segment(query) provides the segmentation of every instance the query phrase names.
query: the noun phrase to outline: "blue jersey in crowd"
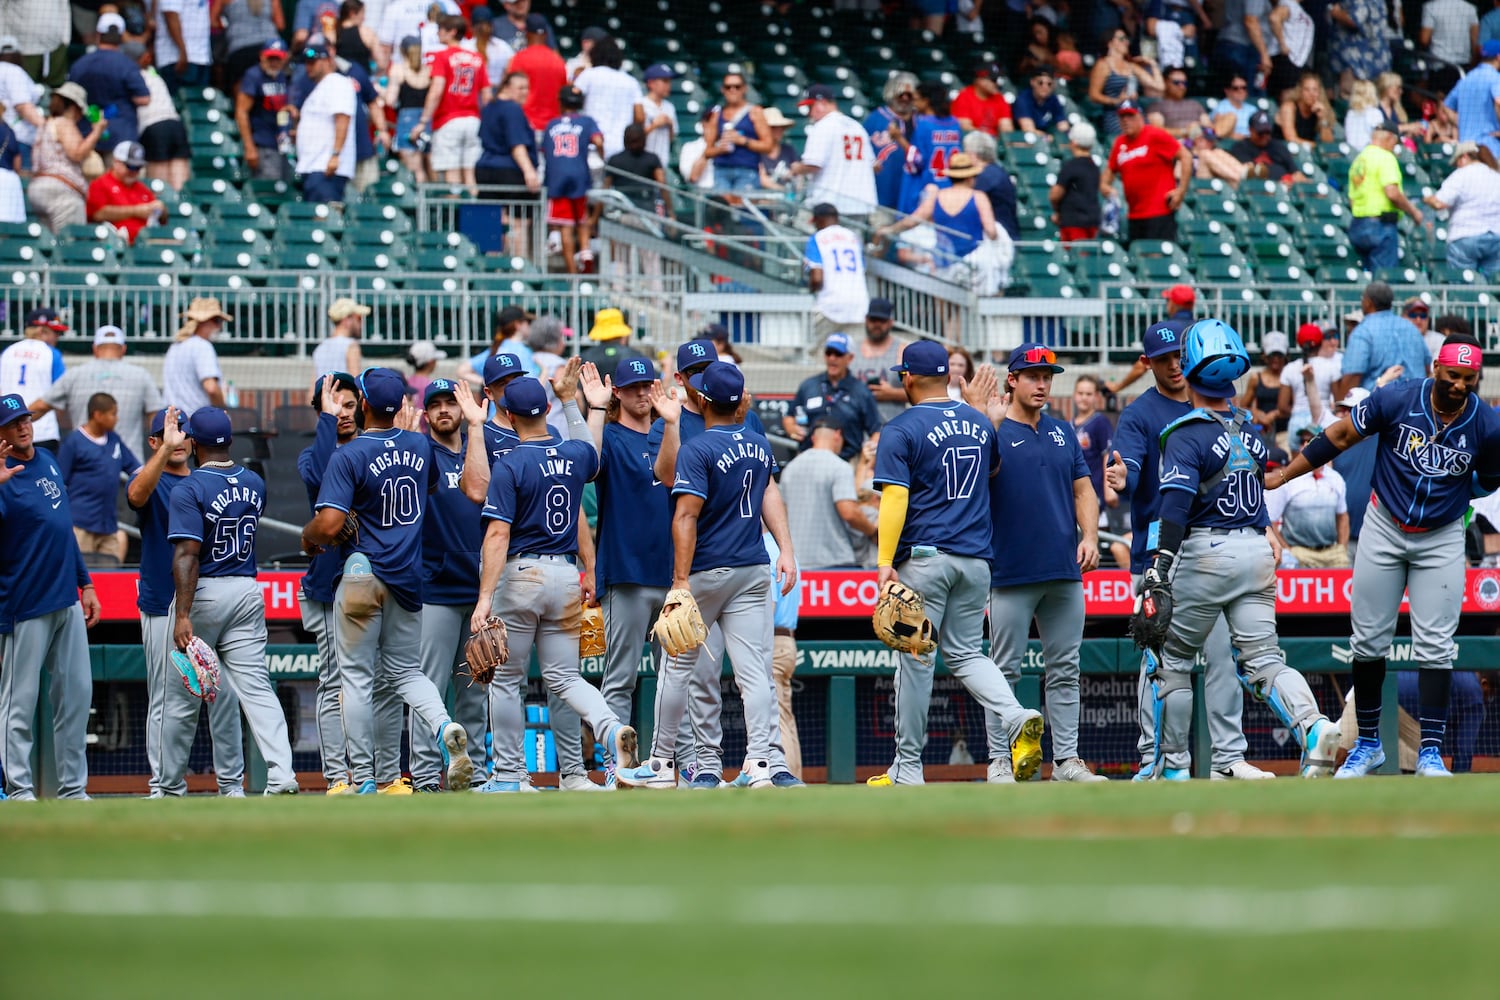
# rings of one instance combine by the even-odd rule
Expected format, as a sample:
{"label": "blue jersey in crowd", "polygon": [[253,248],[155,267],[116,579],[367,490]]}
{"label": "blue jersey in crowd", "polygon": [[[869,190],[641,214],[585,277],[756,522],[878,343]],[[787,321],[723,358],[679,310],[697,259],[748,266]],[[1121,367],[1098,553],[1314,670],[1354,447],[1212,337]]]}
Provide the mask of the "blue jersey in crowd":
{"label": "blue jersey in crowd", "polygon": [[898,211],[904,214],[914,211],[920,200],[923,189],[930,184],[946,185],[947,163],[954,153],[961,151],[962,129],[956,118],[950,116],[939,118],[928,115],[919,115],[916,121],[911,143],[914,152],[908,151],[909,159],[915,161],[918,172],[913,174],[904,170]]}
{"label": "blue jersey in crowd", "polygon": [[76,428],[62,440],[57,458],[68,492],[75,527],[97,534],[113,534],[118,528],[116,510],[121,474],[131,475],[142,465],[116,432],[110,431],[101,445]]}
{"label": "blue jersey in crowd", "polygon": [[249,119],[253,143],[258,147],[277,148],[279,135],[278,116],[288,105],[290,73],[284,70],[274,78],[269,75],[257,64],[249,68],[241,80],[240,93],[250,99]]}
{"label": "blue jersey in crowd", "polygon": [[875,152],[877,201],[883,208],[896,209],[899,205],[902,182],[904,175],[902,150],[899,143],[889,135],[889,128],[892,123],[902,124],[902,120],[887,106],[882,106],[869,114],[863,124],[871,139],[872,148]]}
{"label": "blue jersey in crowd", "polygon": [[137,511],[141,547],[137,607],[144,614],[165,617],[175,596],[175,585],[172,572],[173,546],[168,539],[171,497],[176,488],[187,481],[187,476],[176,476],[165,470],[143,507],[130,506]]}
{"label": "blue jersey in crowd", "polygon": [[149,92],[138,64],[118,48],[108,49],[99,48],[80,57],[69,69],[68,80],[83,87],[91,104],[97,106],[107,122],[104,141],[111,148],[121,142],[137,140],[139,134],[135,98],[149,98]]}
{"label": "blue jersey in crowd", "polygon": [[484,520],[501,520],[511,525],[509,557],[514,559],[522,553],[577,555],[577,533],[584,486],[596,476],[600,462],[592,444],[583,441],[561,440],[554,435],[548,438],[521,442],[493,467],[486,506],[481,513]]}
{"label": "blue jersey in crowd", "polygon": [[1159,488],[1160,434],[1171,423],[1191,411],[1189,402],[1169,399],[1152,386],[1124,409],[1115,430],[1112,451],[1118,451],[1128,470],[1127,493],[1130,497],[1132,533],[1130,571],[1135,574],[1141,574],[1149,561],[1147,547],[1149,526],[1157,517],[1160,500]]}
{"label": "blue jersey in crowd", "polygon": [[591,186],[588,154],[593,137],[602,135],[599,127],[590,116],[580,115],[564,115],[547,124],[542,141],[542,155],[546,166],[545,179],[547,195],[551,198],[580,198],[586,196]]}
{"label": "blue jersey in crowd", "polygon": [[491,100],[481,111],[479,134],[482,150],[475,167],[489,169],[520,170],[519,165],[511,153],[519,145],[524,148],[534,168],[537,163],[537,149],[535,133],[526,118],[522,106],[517,102],[505,99]]}
{"label": "blue jersey in crowd", "polygon": [[264,481],[256,474],[236,465],[229,468],[198,468],[173,490],[170,503],[168,539],[172,542],[191,540],[201,542],[199,578],[256,576],[255,537],[265,505]]}
{"label": "blue jersey in crowd", "polygon": [[762,537],[762,503],[771,475],[779,471],[767,440],[741,423],[707,429],[682,445],[678,453],[672,494],[691,494],[704,499],[697,521],[697,541],[691,568],[694,573],[714,568],[762,565],[770,562]]}
{"label": "blue jersey in crowd", "polygon": [[361,553],[368,556],[373,574],[383,582],[406,611],[419,611],[422,601],[422,531],[420,526],[428,495],[436,483],[436,466],[432,459],[430,440],[415,432],[391,428],[366,432],[338,449],[328,464],[316,507],[356,513],[360,522],[357,539],[345,545],[346,554]]}
{"label": "blue jersey in crowd", "polygon": [[[465,461],[465,451],[454,452],[433,439],[432,454],[437,471],[437,487],[429,501],[430,506],[423,520],[424,604],[468,607],[474,603],[480,570],[480,547],[484,531],[480,507],[464,493],[461,482]],[[464,438],[461,449],[467,446]]]}
{"label": "blue jersey in crowd", "polygon": [[0,485],[0,634],[11,633],[15,622],[33,619],[77,604],[79,589],[91,581],[73,533],[71,511],[62,475],[52,453],[37,447],[31,460],[23,462],[13,456],[6,459],[5,466],[18,469],[10,479]]}
{"label": "blue jersey in crowd", "polygon": [[601,592],[614,583],[667,588],[671,582],[673,545],[670,531],[671,511],[668,489],[657,479],[653,470],[654,456],[647,434],[636,432],[614,421],[604,427],[599,473],[596,482],[600,529],[597,546],[596,581]]}
{"label": "blue jersey in crowd", "polygon": [[[310,510],[315,514],[317,501],[326,468],[337,447],[337,417],[321,412],[317,419],[314,442],[298,455],[298,472],[308,492]],[[303,593],[306,599],[331,605],[334,599],[335,582],[340,575],[345,556],[342,547],[329,547],[311,558],[302,582]]]}
{"label": "blue jersey in crowd", "polygon": [[992,541],[988,480],[1000,457],[994,428],[982,413],[962,402],[926,401],[904,410],[883,427],[877,450],[874,479],[877,488],[892,485],[909,488],[908,512],[893,564],[898,566],[907,559],[913,546],[931,546],[946,554],[990,560]]}
{"label": "blue jersey in crowd", "polygon": [[[1264,501],[1263,480],[1268,451],[1245,410],[1219,411],[1195,409],[1163,430],[1159,478],[1162,493],[1187,494],[1185,526],[1230,529],[1268,526],[1269,520]],[[1175,503],[1164,497],[1160,514],[1167,518],[1169,509],[1182,509],[1180,499]],[[1216,416],[1230,423],[1227,430]]]}
{"label": "blue jersey in crowd", "polygon": [[996,430],[1000,470],[989,482],[993,534],[991,587],[1007,587],[1047,581],[1082,580],[1077,560],[1077,525],[1073,483],[1091,477],[1080,445],[1070,424],[1043,413],[1035,430],[1023,422],[1006,418]]}

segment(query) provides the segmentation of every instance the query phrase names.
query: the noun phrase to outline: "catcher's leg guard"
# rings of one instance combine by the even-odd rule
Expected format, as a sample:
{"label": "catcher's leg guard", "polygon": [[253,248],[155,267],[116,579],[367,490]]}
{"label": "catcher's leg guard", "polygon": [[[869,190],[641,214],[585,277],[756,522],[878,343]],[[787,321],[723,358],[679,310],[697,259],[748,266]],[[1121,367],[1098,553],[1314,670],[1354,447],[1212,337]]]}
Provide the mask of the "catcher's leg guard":
{"label": "catcher's leg guard", "polygon": [[1281,723],[1305,742],[1308,727],[1324,717],[1302,673],[1288,667],[1278,646],[1273,643],[1268,647],[1253,651],[1247,648],[1240,650],[1240,682],[1256,699],[1266,704]]}
{"label": "catcher's leg guard", "polygon": [[1190,672],[1169,669],[1156,652],[1148,649],[1143,652],[1143,667],[1153,695],[1153,725],[1155,733],[1155,754],[1152,766],[1153,777],[1159,777],[1166,767],[1175,767],[1189,753],[1189,738],[1193,701]]}

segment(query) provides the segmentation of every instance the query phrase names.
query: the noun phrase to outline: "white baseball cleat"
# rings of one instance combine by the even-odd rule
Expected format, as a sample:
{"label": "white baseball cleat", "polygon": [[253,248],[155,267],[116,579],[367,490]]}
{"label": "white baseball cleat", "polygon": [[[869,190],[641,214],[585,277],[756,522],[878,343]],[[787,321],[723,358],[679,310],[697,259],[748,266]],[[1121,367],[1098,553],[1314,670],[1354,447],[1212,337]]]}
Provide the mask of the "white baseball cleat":
{"label": "white baseball cleat", "polygon": [[770,770],[768,760],[746,760],[741,772],[741,776],[748,776],[747,786],[752,789],[769,789],[775,786]]}
{"label": "white baseball cleat", "polygon": [[473,763],[467,752],[467,733],[462,725],[450,721],[442,730],[440,738],[440,747],[446,768],[447,786],[450,791],[468,791],[472,787]]}
{"label": "white baseball cleat", "polygon": [[636,788],[659,789],[670,789],[678,786],[678,773],[674,760],[653,756],[641,765],[630,768],[619,768],[616,772],[616,780],[619,785]]}
{"label": "white baseball cleat", "polygon": [[569,774],[561,777],[559,785],[561,791],[578,791],[582,792],[605,791],[601,786],[593,782],[587,774]]}
{"label": "white baseball cleat", "polygon": [[1109,781],[1107,777],[1093,773],[1081,758],[1074,757],[1055,764],[1050,779],[1055,782],[1079,782],[1088,783]]}
{"label": "white baseball cleat", "polygon": [[994,757],[988,766],[986,782],[993,784],[1015,784],[1015,779],[1013,773],[1012,763],[1009,754],[1005,753]]}
{"label": "white baseball cleat", "polygon": [[1301,776],[1305,778],[1315,778],[1326,777],[1333,773],[1341,734],[1337,725],[1323,717],[1312,724],[1307,733],[1306,750],[1302,763]]}
{"label": "white baseball cleat", "polygon": [[1210,780],[1254,780],[1275,779],[1275,774],[1258,768],[1243,760],[1238,760],[1226,768],[1213,770],[1210,775]]}

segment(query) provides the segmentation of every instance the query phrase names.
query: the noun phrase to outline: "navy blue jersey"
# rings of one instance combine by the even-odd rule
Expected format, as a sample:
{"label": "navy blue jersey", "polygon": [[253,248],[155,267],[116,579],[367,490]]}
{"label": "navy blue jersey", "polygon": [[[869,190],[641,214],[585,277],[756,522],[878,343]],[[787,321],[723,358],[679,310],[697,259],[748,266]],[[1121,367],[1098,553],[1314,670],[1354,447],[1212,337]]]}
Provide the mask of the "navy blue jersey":
{"label": "navy blue jersey", "polygon": [[549,198],[580,198],[586,196],[591,186],[588,155],[593,137],[602,135],[600,128],[589,115],[565,115],[547,124],[541,143],[541,151],[545,166],[545,186]]}
{"label": "navy blue jersey", "polygon": [[704,499],[698,518],[696,547],[690,571],[769,564],[769,557],[762,539],[762,503],[771,475],[778,470],[767,439],[742,424],[711,427],[682,445],[678,453],[672,495],[691,494]]}
{"label": "navy blue jersey", "polygon": [[[679,447],[705,431],[706,425],[703,414],[690,411],[685,407],[681,411],[679,422]],[[664,434],[665,423],[661,418],[657,418],[653,423],[648,434],[648,445],[653,461],[659,453]],[[753,409],[747,411],[744,423],[745,428],[764,437],[766,432],[763,424]]]}
{"label": "navy blue jersey", "polygon": [[38,617],[69,607],[78,602],[78,590],[90,580],[73,533],[71,509],[55,457],[48,450],[37,448],[31,461],[23,462],[12,456],[4,464],[19,470],[7,481],[0,484],[0,634],[12,632],[14,623]]}
{"label": "navy blue jersey", "polygon": [[945,401],[926,401],[906,409],[885,425],[878,444],[874,477],[875,486],[895,485],[909,488],[908,513],[893,563],[898,566],[907,559],[913,546],[931,546],[947,554],[990,560],[992,555],[992,524],[987,481],[1000,458],[996,434],[987,417],[965,403]]}
{"label": "navy blue jersey", "polygon": [[486,421],[483,425],[486,449],[489,453],[491,466],[497,463],[519,443],[519,437],[512,429],[498,426],[492,421]]}
{"label": "navy blue jersey", "polygon": [[1227,528],[1265,527],[1270,523],[1264,501],[1263,480],[1268,451],[1245,410],[1217,413],[1231,422],[1235,412],[1242,418],[1235,442],[1227,429],[1206,410],[1196,409],[1163,430],[1159,478],[1161,491],[1183,491],[1191,494],[1187,527]]}
{"label": "navy blue jersey", "polygon": [[1119,452],[1128,470],[1129,480],[1126,491],[1130,497],[1132,535],[1130,571],[1136,574],[1142,573],[1149,562],[1147,544],[1150,524],[1157,518],[1160,501],[1159,487],[1160,433],[1171,423],[1191,411],[1191,404],[1165,397],[1153,387],[1143,393],[1123,411],[1116,427],[1111,449]]}
{"label": "navy blue jersey", "polygon": [[484,529],[479,506],[464,493],[461,484],[465,456],[462,450],[456,453],[434,440],[432,444],[432,456],[438,475],[437,488],[430,500],[430,506],[423,522],[423,559],[424,603],[434,605],[467,606],[474,604],[480,570],[480,548]]}
{"label": "navy blue jersey", "polygon": [[1007,587],[1047,581],[1082,580],[1077,560],[1078,537],[1074,494],[1074,481],[1091,477],[1082,448],[1070,424],[1043,413],[1035,430],[1025,423],[1006,418],[996,430],[1001,469],[990,481],[990,508],[994,528],[991,587]]}
{"label": "navy blue jersey", "polygon": [[1408,526],[1428,528],[1443,526],[1464,515],[1472,495],[1471,479],[1478,455],[1488,447],[1494,449],[1500,430],[1500,418],[1471,393],[1461,415],[1444,429],[1431,408],[1432,379],[1400,381],[1376,390],[1350,413],[1354,427],[1362,436],[1379,438],[1372,482],[1379,503],[1389,514]]}
{"label": "navy blue jersey", "polygon": [[140,462],[116,432],[110,431],[101,445],[76,428],[62,440],[57,458],[69,496],[75,527],[98,534],[113,534],[118,528],[116,510],[121,473],[132,474],[140,467]]}
{"label": "navy blue jersey", "polygon": [[203,578],[256,576],[255,537],[265,504],[264,481],[254,473],[236,465],[228,468],[197,468],[173,490],[170,502],[168,541],[194,540],[201,543],[199,576]]}
{"label": "navy blue jersey", "polygon": [[600,467],[596,482],[600,529],[597,548],[596,581],[601,592],[612,584],[632,584],[656,587],[669,587],[672,574],[671,506],[668,488],[657,479],[653,470],[654,457],[647,434],[636,432],[617,422],[606,423],[603,433]]}
{"label": "navy blue jersey", "polygon": [[[299,454],[298,471],[308,493],[310,511],[316,513],[316,505],[326,468],[337,447],[337,417],[321,412],[317,419],[314,442]],[[329,547],[319,554],[312,556],[302,582],[303,594],[307,600],[329,604],[333,602],[335,585],[345,558],[342,547]]]}
{"label": "navy blue jersey", "polygon": [[419,611],[422,601],[422,532],[420,525],[429,493],[436,483],[436,467],[432,459],[430,440],[415,432],[392,428],[366,432],[338,449],[328,464],[316,507],[356,512],[359,520],[358,538],[345,545],[346,554],[361,553],[368,556],[373,572],[390,590],[404,610]]}
{"label": "navy blue jersey", "polygon": [[559,439],[554,435],[548,439],[522,442],[493,467],[487,501],[482,512],[483,520],[501,520],[511,525],[509,553],[512,559],[522,553],[576,555],[578,523],[584,485],[597,475],[599,459],[591,443]]}
{"label": "navy blue jersey", "polygon": [[173,545],[168,539],[171,497],[175,489],[187,480],[188,476],[178,476],[164,470],[144,506],[130,505],[138,514],[141,547],[137,607],[143,614],[165,616],[175,595],[175,586],[172,573]]}

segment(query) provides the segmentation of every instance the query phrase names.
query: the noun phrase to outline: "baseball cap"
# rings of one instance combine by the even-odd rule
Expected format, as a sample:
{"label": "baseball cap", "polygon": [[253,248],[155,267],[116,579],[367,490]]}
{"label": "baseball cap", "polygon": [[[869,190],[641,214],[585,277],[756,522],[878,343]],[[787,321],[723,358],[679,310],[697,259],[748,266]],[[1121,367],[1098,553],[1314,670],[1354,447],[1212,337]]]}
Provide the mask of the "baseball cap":
{"label": "baseball cap", "polygon": [[449,354],[437,348],[431,343],[426,341],[416,341],[407,353],[407,360],[415,367],[421,367],[432,362],[446,359]]}
{"label": "baseball cap", "polygon": [[918,340],[907,345],[902,353],[900,363],[892,367],[892,371],[920,376],[940,375],[948,373],[948,351],[942,344],[928,340]]}
{"label": "baseball cap", "polygon": [[326,382],[331,381],[337,389],[346,389],[355,393],[357,398],[360,394],[360,385],[355,376],[347,372],[335,371],[319,376],[315,382],[312,403],[312,408],[321,414],[322,409],[322,394]]}
{"label": "baseball cap", "polygon": [[[154,413],[150,426],[149,435],[159,437],[162,435],[165,427],[167,411],[168,408],[162,408]],[[179,410],[177,414],[177,423],[180,428],[186,423],[185,419]]]}
{"label": "baseball cap", "polygon": [[11,393],[0,397],[0,427],[6,426],[24,417],[30,416],[29,410],[24,398],[17,394]]}
{"label": "baseball cap", "polygon": [[844,355],[853,354],[852,344],[849,337],[842,333],[836,332],[829,335],[824,346],[825,353],[831,350]]}
{"label": "baseball cap", "polygon": [[1080,122],[1071,128],[1068,134],[1068,141],[1084,149],[1090,149],[1094,147],[1097,141],[1097,130],[1087,122]]}
{"label": "baseball cap", "polygon": [[644,74],[644,79],[648,81],[652,80],[673,79],[678,75],[674,69],[668,64],[664,63],[656,63],[647,67]]}
{"label": "baseball cap", "polygon": [[1382,120],[1372,127],[1372,131],[1382,131],[1387,132],[1393,135],[1399,136],[1400,132],[1399,123],[1392,119],[1387,118]]}
{"label": "baseball cap", "polygon": [[[609,37],[609,32],[604,28],[596,26],[585,28],[581,35],[581,40],[595,43],[605,38]],[[514,0],[508,0],[508,2],[514,2]]]}
{"label": "baseball cap", "polygon": [[1461,141],[1456,146],[1450,162],[1455,164],[1459,158],[1465,155],[1478,155],[1478,144],[1473,141]]}
{"label": "baseball cap", "polygon": [[486,23],[493,23],[494,15],[492,11],[486,6],[479,6],[472,9],[470,13],[470,18],[471,24]]}
{"label": "baseball cap", "polygon": [[585,95],[578,87],[571,85],[565,85],[559,89],[558,100],[561,107],[572,109],[581,109],[585,102]]}
{"label": "baseball cap", "polygon": [[358,383],[367,404],[376,412],[387,414],[395,414],[401,409],[405,398],[405,382],[398,373],[388,368],[379,367],[367,369],[359,376]]}
{"label": "baseball cap", "polygon": [[798,101],[798,107],[808,107],[816,100],[836,101],[836,95],[832,87],[825,84],[814,84],[806,90],[804,98]]}
{"label": "baseball cap", "polygon": [[716,343],[730,341],[730,334],[724,325],[717,323],[711,323],[702,328],[697,335],[697,339],[712,341]]}
{"label": "baseball cap", "polygon": [[1315,437],[1322,433],[1322,427],[1315,423],[1309,423],[1295,429],[1295,434],[1299,436],[1305,434]]}
{"label": "baseball cap", "polygon": [[328,314],[331,321],[338,322],[350,316],[356,315],[361,317],[370,315],[372,311],[370,307],[362,305],[350,298],[339,298],[333,302],[329,308]]}
{"label": "baseball cap", "polygon": [[1486,60],[1495,58],[1500,55],[1500,40],[1492,39],[1484,43],[1481,50],[1482,58]]}
{"label": "baseball cap", "polygon": [[812,219],[828,217],[837,218],[839,214],[838,209],[830,203],[826,202],[822,202],[815,204],[812,208]]}
{"label": "baseball cap", "polygon": [[125,333],[120,327],[112,325],[105,325],[97,328],[94,338],[94,345],[99,346],[105,344],[116,344],[124,346],[126,341]]}
{"label": "baseball cap", "polygon": [[117,143],[112,151],[112,156],[115,161],[124,163],[130,170],[138,170],[145,166],[146,160],[144,148],[139,142],[129,141]]}
{"label": "baseball cap", "polygon": [[1003,69],[997,64],[990,62],[980,62],[974,66],[971,75],[972,78],[982,78],[994,80],[998,80],[1003,74]]}
{"label": "baseball cap", "polygon": [[711,340],[697,339],[678,346],[676,357],[676,367],[679,372],[688,372],[695,368],[718,360],[717,350]]}
{"label": "baseball cap", "polygon": [[744,391],[744,382],[743,375],[737,367],[723,362],[715,361],[690,378],[690,385],[710,403],[737,403],[742,399]]}
{"label": "baseball cap", "polygon": [[651,362],[645,359],[636,357],[628,357],[620,360],[617,364],[613,375],[612,382],[616,389],[644,382],[654,381],[657,377],[656,371]]}
{"label": "baseball cap", "polygon": [[1249,131],[1253,133],[1266,132],[1271,132],[1273,127],[1271,118],[1267,112],[1263,111],[1257,111],[1249,118]]}
{"label": "baseball cap", "polygon": [[1347,395],[1335,404],[1337,406],[1347,407],[1352,409],[1370,397],[1370,390],[1360,387],[1356,387],[1351,389]]}
{"label": "baseball cap", "polygon": [[507,353],[490,355],[484,362],[483,373],[484,384],[488,386],[505,378],[525,374],[525,369],[518,356]]}
{"label": "baseball cap", "polygon": [[1289,463],[1290,459],[1287,452],[1279,446],[1272,446],[1267,451],[1266,468],[1271,469],[1283,467]]}
{"label": "baseball cap", "polygon": [[1186,306],[1190,306],[1194,304],[1196,296],[1193,288],[1183,284],[1176,284],[1163,291],[1162,297],[1170,303]]}
{"label": "baseball cap", "polygon": [[331,53],[326,43],[321,36],[304,44],[300,54],[302,61],[309,62],[331,57]]}
{"label": "baseball cap", "polygon": [[260,52],[260,57],[269,57],[283,59],[289,58],[289,51],[287,45],[281,38],[273,38],[264,44]]}
{"label": "baseball cap", "polygon": [[37,326],[43,326],[57,332],[65,332],[70,328],[61,321],[56,311],[49,308],[39,308],[31,311],[27,314],[24,325],[28,327]]}
{"label": "baseball cap", "polygon": [[1324,338],[1323,329],[1315,323],[1303,323],[1296,332],[1296,340],[1299,347],[1308,347],[1321,344]]}
{"label": "baseball cap", "polygon": [[1134,99],[1126,99],[1119,104],[1116,109],[1117,116],[1132,115],[1141,115],[1141,110],[1140,105]]}
{"label": "baseball cap", "polygon": [[1056,363],[1056,355],[1053,350],[1039,343],[1025,343],[1012,350],[1009,358],[1008,371],[1015,372],[1035,368],[1047,368],[1055,374],[1066,370]]}
{"label": "baseball cap", "polygon": [[423,404],[424,408],[430,405],[437,396],[448,395],[457,398],[458,384],[452,380],[439,378],[432,381],[426,388],[423,395]]}
{"label": "baseball cap", "polygon": [[515,414],[534,417],[546,413],[549,407],[545,390],[539,380],[529,376],[525,376],[514,380],[506,386],[501,404],[506,411]]}
{"label": "baseball cap", "polygon": [[126,28],[125,20],[119,13],[109,12],[99,16],[96,25],[96,32],[101,35],[105,34],[111,31],[124,32]]}
{"label": "baseball cap", "polygon": [[1153,359],[1162,355],[1181,350],[1182,342],[1183,324],[1173,321],[1162,321],[1149,326],[1142,336],[1142,351],[1148,359]]}
{"label": "baseball cap", "polygon": [[835,412],[828,412],[821,415],[812,421],[810,425],[810,429],[826,428],[841,431],[845,430],[844,423]]}
{"label": "baseball cap", "polygon": [[1288,354],[1289,341],[1285,333],[1278,331],[1269,331],[1261,337],[1261,351],[1262,355],[1279,354],[1284,356]]}
{"label": "baseball cap", "polygon": [[214,446],[219,446],[231,443],[233,437],[231,421],[226,411],[215,407],[203,407],[194,411],[187,422],[186,436],[199,444]]}
{"label": "baseball cap", "polygon": [[541,33],[545,34],[549,29],[549,24],[546,17],[540,14],[532,13],[527,16],[525,24],[525,29],[527,33]]}
{"label": "baseball cap", "polygon": [[869,301],[866,312],[866,317],[882,320],[888,320],[893,318],[894,306],[890,299],[882,297],[872,297]]}

